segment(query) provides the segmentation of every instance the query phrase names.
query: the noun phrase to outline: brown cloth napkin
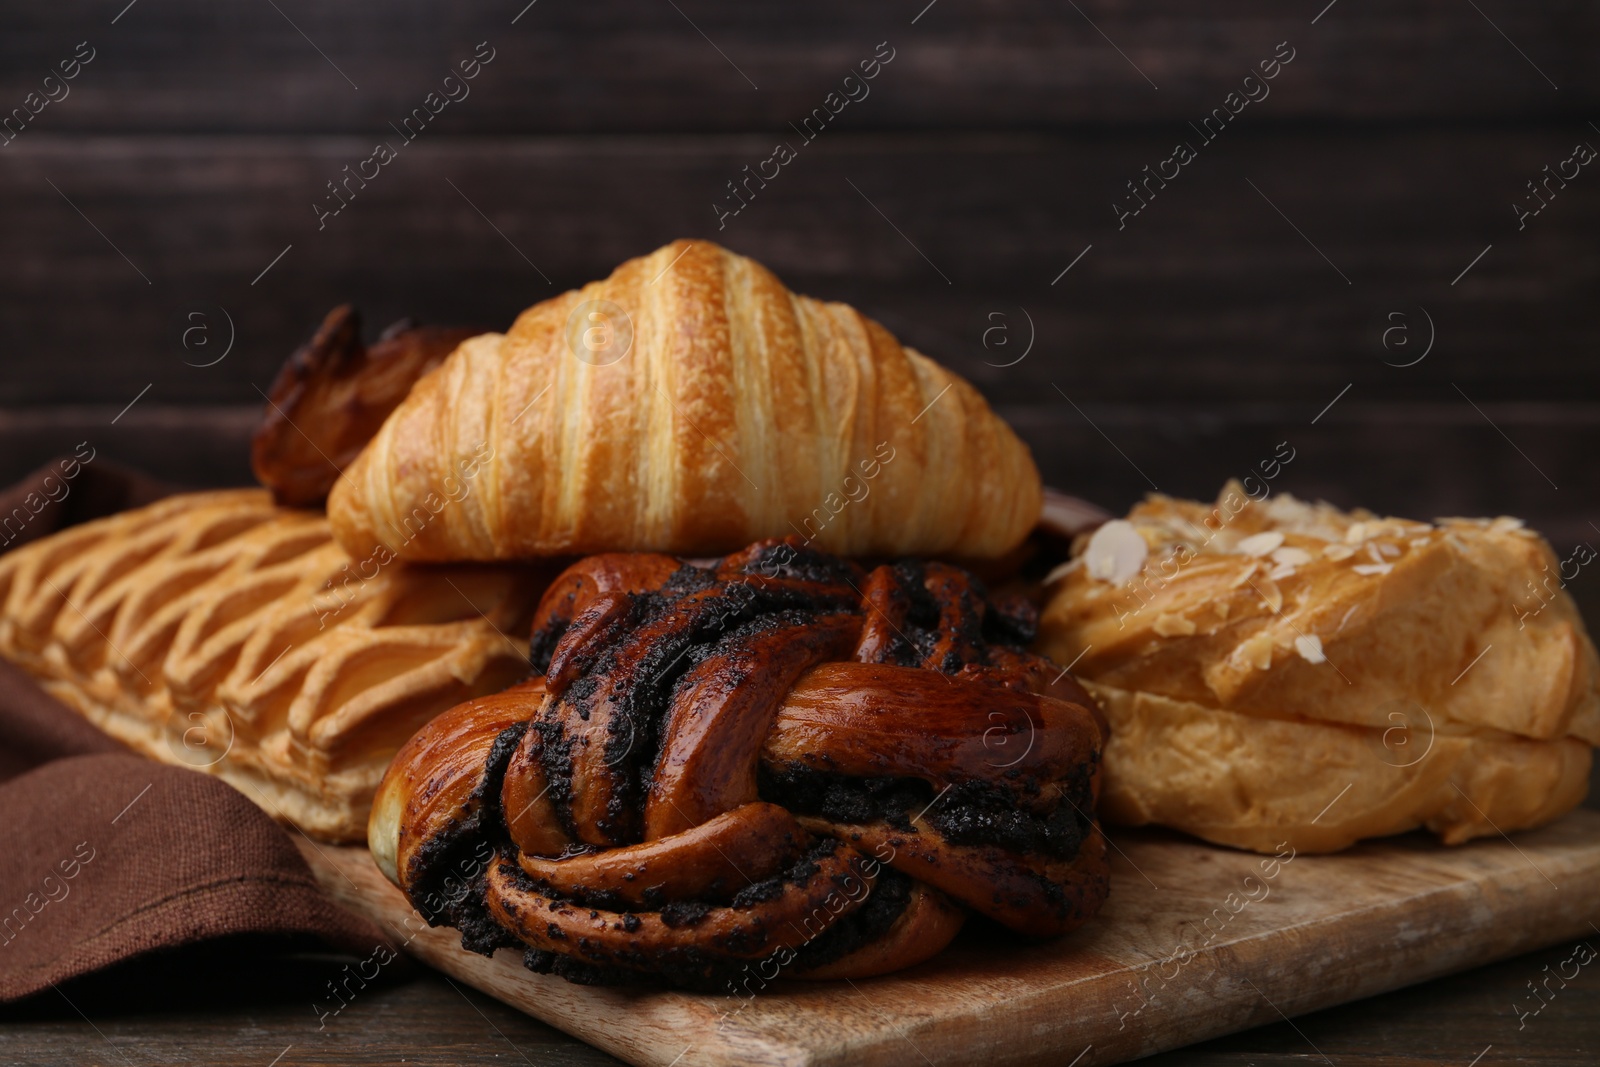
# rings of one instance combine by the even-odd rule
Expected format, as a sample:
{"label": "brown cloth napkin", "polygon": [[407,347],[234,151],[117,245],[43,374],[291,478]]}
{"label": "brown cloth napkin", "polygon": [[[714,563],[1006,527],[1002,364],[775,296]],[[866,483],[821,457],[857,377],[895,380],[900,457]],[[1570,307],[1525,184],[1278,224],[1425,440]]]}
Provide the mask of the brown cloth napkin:
{"label": "brown cloth napkin", "polygon": [[[134,755],[45,693],[19,668],[0,660],[0,993],[0,1002],[14,1001],[76,977],[159,952],[226,942],[265,946],[275,937],[301,944],[311,937],[334,949],[364,955],[389,942],[377,927],[337,907],[321,892],[290,836],[242,795],[215,778]],[[0,495],[0,525],[10,516],[8,549],[81,521],[153,501],[175,490],[144,476],[96,459],[64,480],[62,462],[50,463]]]}

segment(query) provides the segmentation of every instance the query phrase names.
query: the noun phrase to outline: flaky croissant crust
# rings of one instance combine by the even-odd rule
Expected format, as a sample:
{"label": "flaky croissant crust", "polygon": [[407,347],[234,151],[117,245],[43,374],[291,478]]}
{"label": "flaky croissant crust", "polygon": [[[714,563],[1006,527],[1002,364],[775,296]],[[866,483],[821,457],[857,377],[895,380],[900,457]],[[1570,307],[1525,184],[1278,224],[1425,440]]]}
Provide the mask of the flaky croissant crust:
{"label": "flaky croissant crust", "polygon": [[338,541],[359,559],[381,544],[400,558],[437,561],[647,550],[703,556],[727,552],[760,538],[796,534],[822,550],[850,554],[998,557],[1019,544],[1040,515],[1041,487],[1030,453],[968,383],[898,342],[884,328],[848,306],[792,294],[764,267],[708,242],[683,240],[620,266],[610,277],[538,304],[521,314],[509,333],[472,338],[419,383],[336,484],[328,508]]}

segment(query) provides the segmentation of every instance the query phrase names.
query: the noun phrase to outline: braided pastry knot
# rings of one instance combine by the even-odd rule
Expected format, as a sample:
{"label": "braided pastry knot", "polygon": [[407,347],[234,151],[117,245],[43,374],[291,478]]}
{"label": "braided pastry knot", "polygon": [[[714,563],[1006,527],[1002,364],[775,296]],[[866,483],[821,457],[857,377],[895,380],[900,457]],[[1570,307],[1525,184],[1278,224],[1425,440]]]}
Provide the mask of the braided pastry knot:
{"label": "braided pastry knot", "polygon": [[996,602],[965,572],[943,564],[912,562],[863,569],[790,540],[761,542],[706,567],[655,554],[602,554],[573,565],[547,590],[536,616],[531,657],[543,674],[506,692],[466,702],[432,721],[396,756],[377,795],[368,838],[378,864],[430,922],[458,927],[469,950],[524,945],[529,969],[587,982],[621,982],[651,974],[703,988],[773,958],[790,977],[861,977],[906,967],[936,954],[958,933],[969,909],[1023,934],[1052,937],[1075,928],[1099,910],[1109,886],[1104,841],[1094,816],[1104,727],[1092,698],[1049,661],[1024,651],[1035,621],[1026,602]]}

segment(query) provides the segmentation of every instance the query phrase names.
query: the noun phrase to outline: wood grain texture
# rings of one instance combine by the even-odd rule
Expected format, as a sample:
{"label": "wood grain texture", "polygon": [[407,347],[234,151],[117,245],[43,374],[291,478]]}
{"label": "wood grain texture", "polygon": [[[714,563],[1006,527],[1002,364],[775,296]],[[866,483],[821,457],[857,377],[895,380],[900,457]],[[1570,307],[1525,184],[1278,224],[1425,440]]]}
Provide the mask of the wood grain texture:
{"label": "wood grain texture", "polygon": [[1295,856],[1265,877],[1262,857],[1207,846],[1160,832],[1121,832],[1110,903],[1091,926],[1060,942],[1028,945],[975,930],[932,962],[898,975],[853,984],[777,982],[747,997],[588,988],[522,970],[518,953],[503,950],[493,961],[461,951],[454,932],[426,928],[360,849],[301,848],[328,893],[391,930],[421,960],[635,1064],[896,1064],[918,1054],[930,1063],[1079,1063],[1113,1063],[1374,994],[1588,934],[1600,892],[1600,815],[1580,810],[1544,830],[1447,849],[1415,834],[1365,845],[1332,857]]}
{"label": "wood grain texture", "polygon": [[[277,984],[271,993],[241,991],[220,974],[212,976],[219,994],[202,1000],[169,997],[152,1009],[117,1008],[127,994],[94,1000],[75,987],[68,992],[90,1022],[59,998],[31,1006],[25,1019],[9,1012],[0,1023],[0,1061],[38,1067],[82,1067],[86,1064],[183,1064],[187,1067],[266,1067],[281,1055],[275,1067],[361,1067],[398,1064],[535,1064],[539,1067],[613,1067],[622,1061],[430,969],[408,982],[366,990],[326,1029],[320,1031],[311,1005],[339,966],[316,969],[289,992]],[[1591,1067],[1599,1044],[1600,983],[1574,982],[1521,1030],[1512,1007],[1529,996],[1525,984],[1571,955],[1570,942],[1436,981],[1175,1050],[1143,1061],[1153,1067],[1297,1067],[1322,1062],[1318,1050],[1338,1064],[1378,1062],[1393,1067],[1465,1066],[1489,1048],[1480,1065],[1515,1062]],[[182,957],[155,969],[147,979],[166,987],[178,979],[188,961]],[[1055,1067],[1069,1067],[1071,1057],[1061,1057]]]}
{"label": "wood grain texture", "polygon": [[[354,301],[373,331],[403,315],[504,329],[521,309],[680,236],[707,236],[765,264],[796,292],[849,302],[980,386],[994,404],[1034,401],[1056,381],[1079,402],[1316,402],[1351,382],[1392,402],[1433,398],[1451,385],[1498,401],[1571,399],[1600,388],[1600,326],[1585,300],[1600,280],[1600,181],[1572,184],[1520,233],[1511,204],[1526,183],[1592,131],[1579,122],[1520,129],[1275,131],[1252,125],[1248,112],[1121,230],[1112,206],[1128,179],[1167,156],[1188,125],[1102,135],[821,136],[719,230],[713,203],[733,204],[725,185],[772,152],[773,137],[416,140],[319,231],[313,204],[343,167],[371,154],[374,138],[19,138],[0,173],[9,254],[0,261],[0,340],[12,354],[0,385],[0,405],[125,403],[148,383],[156,403],[249,402],[334,303]],[[1426,360],[1407,368],[1426,338],[1425,311],[1438,342]],[[1397,311],[1411,331],[1383,339]]]}
{"label": "wood grain texture", "polygon": [[[247,956],[233,955],[231,969],[207,968],[210,991],[190,993],[184,980],[195,964],[187,954],[150,964],[136,976],[168,994],[150,999],[130,990],[92,992],[76,984],[63,988],[70,1002],[54,991],[18,1010],[0,1009],[0,1063],[29,1067],[148,1067],[155,1064],[206,1067],[392,1067],[397,1064],[534,1064],[540,1067],[610,1067],[620,1061],[434,971],[365,989],[323,1027],[315,1006],[334,1003],[327,989],[355,959],[315,959],[286,954],[274,957],[257,950]],[[240,970],[262,971],[263,982],[240,981]]]}
{"label": "wood grain texture", "polygon": [[380,19],[371,4],[214,5],[195,0],[138,6],[117,18],[122,6],[74,1],[8,13],[0,47],[0,100],[19,101],[80,40],[89,39],[99,53],[64,101],[40,114],[37,126],[57,132],[286,131],[325,132],[380,127],[411,110],[481,40],[491,41],[499,56],[443,121],[455,133],[699,131],[782,127],[807,113],[885,38],[898,52],[868,98],[840,119],[858,128],[991,128],[1152,120],[1183,115],[1185,99],[1220,97],[1286,38],[1309,54],[1303,79],[1283,87],[1283,113],[1292,117],[1522,117],[1556,110],[1582,117],[1600,96],[1600,78],[1585,48],[1598,28],[1593,6],[1580,3],[1467,5],[1444,0],[1338,6],[1313,23],[1322,3],[1291,6],[1248,0],[1200,8],[1174,0],[1135,6],[1113,0],[1083,0],[1077,10],[1045,0],[1002,0],[973,7],[913,0],[867,6],[843,3],[748,5],[729,0],[692,0],[676,5],[475,3],[386,5]]}

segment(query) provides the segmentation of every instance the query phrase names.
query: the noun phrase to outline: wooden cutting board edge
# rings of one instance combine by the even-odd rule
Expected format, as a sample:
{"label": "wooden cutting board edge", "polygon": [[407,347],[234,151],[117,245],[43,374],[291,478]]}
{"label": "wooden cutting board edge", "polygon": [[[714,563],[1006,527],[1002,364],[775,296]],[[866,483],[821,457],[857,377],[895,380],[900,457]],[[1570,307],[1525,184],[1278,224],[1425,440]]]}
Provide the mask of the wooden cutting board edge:
{"label": "wooden cutting board edge", "polygon": [[[1322,910],[1282,926],[1243,929],[1200,950],[1185,964],[1135,945],[1137,931],[1119,929],[1119,919],[1108,916],[1071,938],[1070,964],[1059,954],[996,955],[957,947],[920,969],[848,986],[835,983],[785,983],[781,996],[754,997],[746,1012],[728,997],[576,986],[522,969],[519,954],[502,950],[493,960],[463,951],[454,930],[428,928],[362,849],[300,844],[323,888],[342,905],[373,920],[412,955],[461,981],[634,1064],[793,1065],[983,1062],[992,1065],[1115,1063],[1366,997],[1593,933],[1594,914],[1600,912],[1600,812],[1576,811],[1545,830],[1453,849],[1375,843],[1343,856],[1302,858],[1300,871],[1336,872],[1351,859],[1381,872],[1378,897],[1353,908]],[[1258,857],[1159,835],[1125,837],[1112,882],[1124,928],[1140,921],[1141,904],[1154,900],[1140,871],[1155,871],[1166,882],[1203,854],[1246,870]],[[1325,895],[1332,883],[1325,872],[1302,878],[1302,896],[1310,888]]]}

